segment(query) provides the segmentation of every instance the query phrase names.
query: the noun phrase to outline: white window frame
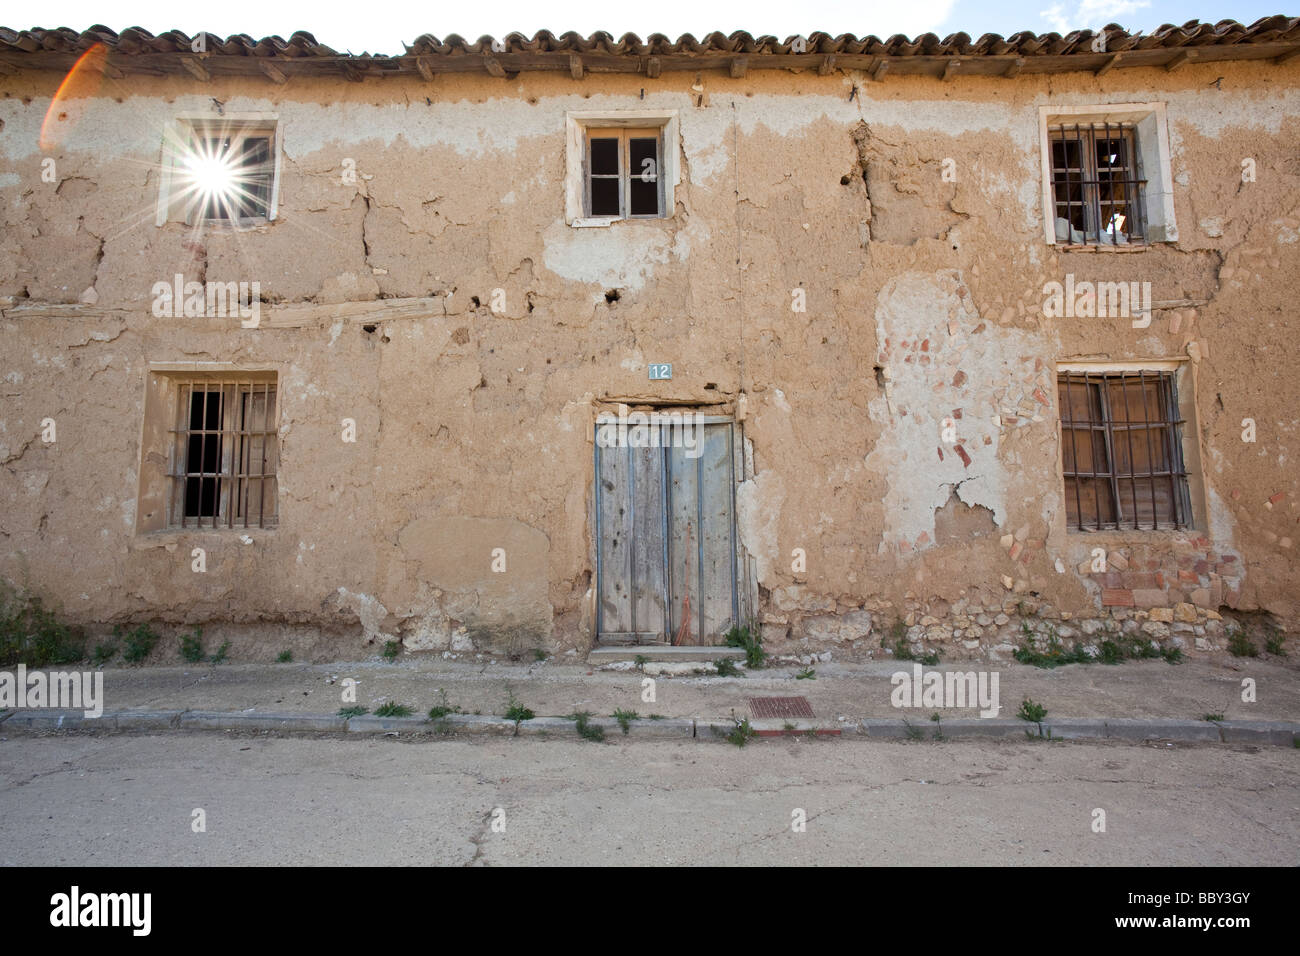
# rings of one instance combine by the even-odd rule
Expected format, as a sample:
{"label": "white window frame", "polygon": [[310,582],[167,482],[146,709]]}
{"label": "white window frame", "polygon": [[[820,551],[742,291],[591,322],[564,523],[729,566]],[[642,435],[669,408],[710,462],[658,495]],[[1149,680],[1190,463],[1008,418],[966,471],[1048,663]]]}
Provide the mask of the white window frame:
{"label": "white window frame", "polygon": [[[1178,234],[1175,220],[1166,105],[1162,102],[1069,106],[1055,105],[1039,107],[1039,128],[1044,238],[1049,245],[1067,245],[1056,237],[1056,217],[1051,168],[1050,126],[1101,123],[1132,124],[1135,131],[1137,159],[1146,183],[1142,195],[1146,227],[1145,245],[1177,242]],[[1104,250],[1117,248],[1098,243],[1093,248]]]}
{"label": "white window frame", "polygon": [[207,113],[182,114],[166,125],[162,144],[161,171],[155,225],[162,226],[169,222],[187,222],[187,203],[181,195],[179,168],[188,144],[214,126],[229,127],[230,131],[240,135],[267,132],[271,139],[273,173],[266,217],[241,218],[237,220],[202,219],[202,223],[215,226],[246,227],[274,221],[277,217],[282,164],[282,137],[278,114],[271,112],[228,112],[222,115]]}
{"label": "white window frame", "polygon": [[[621,110],[617,111],[571,111],[566,113],[565,222],[572,227],[607,227],[617,222],[632,221],[660,221],[672,219],[675,213],[675,186],[681,182],[678,156],[680,147],[678,110]],[[604,129],[630,129],[645,130],[660,129],[660,161],[658,173],[661,189],[662,215],[657,217],[590,217],[586,215],[587,203],[586,165],[589,132]]]}

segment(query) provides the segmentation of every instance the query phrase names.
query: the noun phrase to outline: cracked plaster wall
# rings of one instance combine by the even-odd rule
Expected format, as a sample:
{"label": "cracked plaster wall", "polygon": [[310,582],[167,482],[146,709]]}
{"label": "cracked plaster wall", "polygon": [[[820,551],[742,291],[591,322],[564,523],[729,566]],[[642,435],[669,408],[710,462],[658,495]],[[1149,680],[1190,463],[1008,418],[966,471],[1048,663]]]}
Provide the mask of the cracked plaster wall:
{"label": "cracked plaster wall", "polygon": [[[1224,63],[1167,74],[1152,70],[985,81],[757,73],[738,79],[668,75],[643,91],[644,79],[442,76],[433,87],[408,82],[180,82],[133,78],[113,84],[117,94],[71,101],[50,148],[37,145],[55,76],[6,76],[0,103],[0,278],[4,395],[0,424],[0,574],[48,594],[81,620],[104,625],[136,618],[317,629],[341,643],[401,637],[414,649],[586,647],[592,581],[590,427],[596,402],[668,400],[742,413],[751,466],[737,496],[741,538],[753,555],[768,635],[842,643],[865,636],[870,616],[915,618],[1027,597],[1075,617],[1102,614],[1102,589],[1133,590],[1078,570],[1097,540],[1137,563],[1180,562],[1195,550],[1222,603],[1296,618],[1295,348],[1290,331],[1300,250],[1300,94],[1296,69]],[[1074,535],[1064,532],[1053,377],[1057,360],[1167,358],[1195,353],[1195,437],[1203,452],[1205,528],[1182,535]],[[145,373],[160,360],[271,364],[281,377],[280,527],[242,540],[221,532],[134,534]],[[1063,254],[1042,243],[1037,116],[1041,103],[1167,102],[1180,243],[1129,256]],[[177,114],[212,110],[214,96],[226,112],[275,112],[284,150],[278,221],[244,233],[153,225],[162,127]],[[577,230],[563,224],[564,110],[679,109],[682,179],[672,220]],[[1150,281],[1161,308],[1146,331],[1119,320],[1045,319],[1040,312],[1044,282],[1077,279]],[[244,331],[230,320],[152,318],[151,284],[179,272],[191,279],[261,283],[263,327]],[[939,422],[953,412],[969,465],[939,438]],[[648,361],[673,361],[674,381],[651,387]],[[828,633],[830,613],[859,615],[847,632]],[[207,546],[208,573],[191,573],[187,553]],[[507,548],[508,574],[489,572],[492,547]],[[1241,444],[1241,418],[1258,421],[1258,444]],[[342,417],[357,420],[358,442],[339,441]],[[44,417],[58,421],[57,443],[39,441]],[[1240,183],[1241,158],[1256,160],[1257,182]],[[57,183],[41,182],[40,161],[55,158]],[[807,313],[791,312],[791,289],[804,289]],[[791,549],[807,551],[807,570],[791,571]],[[939,178],[945,158],[955,161],[956,183]],[[489,309],[493,289],[506,291],[503,312]],[[343,182],[344,159],[355,160],[356,182]]]}

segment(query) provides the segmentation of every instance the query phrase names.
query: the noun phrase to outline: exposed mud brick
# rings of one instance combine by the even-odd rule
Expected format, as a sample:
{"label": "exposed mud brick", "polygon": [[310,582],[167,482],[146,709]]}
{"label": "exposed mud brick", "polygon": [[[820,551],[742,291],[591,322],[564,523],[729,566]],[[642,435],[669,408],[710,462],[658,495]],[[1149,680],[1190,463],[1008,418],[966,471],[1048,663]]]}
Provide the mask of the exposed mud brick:
{"label": "exposed mud brick", "polygon": [[1159,587],[1156,574],[1151,572],[1136,572],[1130,571],[1122,574],[1123,586],[1130,589],[1154,589]]}
{"label": "exposed mud brick", "polygon": [[1113,551],[1108,554],[1107,559],[1110,566],[1119,571],[1126,571],[1129,567],[1129,561],[1122,552],[1117,551]]}
{"label": "exposed mud brick", "polygon": [[1168,596],[1165,591],[1157,589],[1133,589],[1133,605],[1139,608],[1148,608],[1165,606],[1168,602]]}

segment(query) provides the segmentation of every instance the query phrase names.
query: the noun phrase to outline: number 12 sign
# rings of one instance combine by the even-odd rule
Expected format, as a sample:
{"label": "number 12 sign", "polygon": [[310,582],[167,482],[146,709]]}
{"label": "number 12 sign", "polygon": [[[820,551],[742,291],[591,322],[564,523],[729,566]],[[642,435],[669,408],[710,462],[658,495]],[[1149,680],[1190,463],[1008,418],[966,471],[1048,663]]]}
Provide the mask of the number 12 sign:
{"label": "number 12 sign", "polygon": [[649,380],[671,380],[673,367],[671,363],[667,364],[651,364],[648,366]]}

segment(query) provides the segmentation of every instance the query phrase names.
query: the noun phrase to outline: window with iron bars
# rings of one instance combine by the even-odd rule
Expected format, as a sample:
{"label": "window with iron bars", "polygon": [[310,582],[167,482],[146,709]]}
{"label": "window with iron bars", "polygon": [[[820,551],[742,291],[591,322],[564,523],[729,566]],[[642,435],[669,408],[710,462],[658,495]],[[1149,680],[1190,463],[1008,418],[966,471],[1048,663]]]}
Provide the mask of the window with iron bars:
{"label": "window with iron bars", "polygon": [[274,527],[277,521],[278,426],[276,416],[276,384],[273,378],[246,380],[211,378],[178,382],[177,418],[169,477],[170,525],[177,528]]}
{"label": "window with iron bars", "polygon": [[1191,504],[1182,452],[1182,428],[1173,373],[1143,370],[1119,372],[1062,372],[1058,377],[1064,483],[1068,527],[1073,531],[1182,529],[1191,525]]}
{"label": "window with iron bars", "polygon": [[1142,177],[1134,124],[1105,122],[1092,124],[1065,124],[1048,127],[1051,155],[1051,176],[1057,241],[1064,243],[1120,246],[1147,242],[1144,206],[1146,179]]}

